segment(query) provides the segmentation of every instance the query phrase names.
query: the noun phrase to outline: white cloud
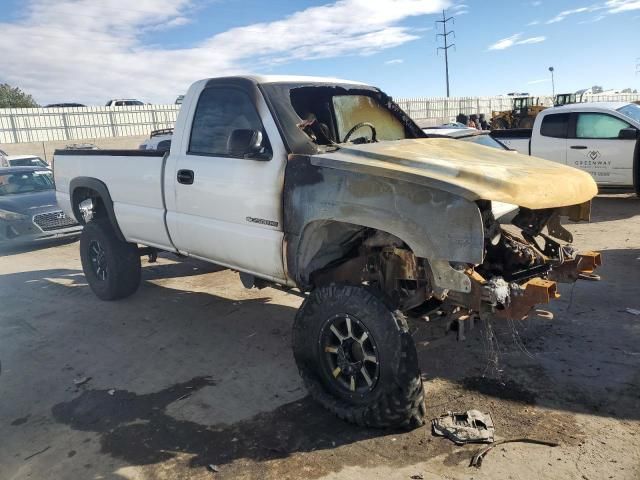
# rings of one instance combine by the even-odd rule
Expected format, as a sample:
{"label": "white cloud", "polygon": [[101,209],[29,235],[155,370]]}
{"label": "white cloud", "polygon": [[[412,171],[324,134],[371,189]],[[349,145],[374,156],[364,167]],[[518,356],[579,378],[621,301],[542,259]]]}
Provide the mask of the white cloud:
{"label": "white cloud", "polygon": [[463,3],[459,3],[459,4],[454,5],[449,8],[449,12],[456,16],[464,15],[469,13],[469,7],[468,5]]}
{"label": "white cloud", "polygon": [[405,61],[402,59],[393,59],[391,60],[390,60],[383,62],[387,65],[401,64]]}
{"label": "white cloud", "polygon": [[598,12],[600,13],[592,19],[578,22],[582,24],[596,22],[606,18],[606,15],[632,11],[640,10],[640,0],[607,0],[606,2],[563,11],[545,23],[550,24],[561,22],[571,15]]}
{"label": "white cloud", "polygon": [[592,7],[582,7],[578,8],[569,10],[565,10],[561,12],[553,18],[547,21],[546,23],[549,24],[557,23],[562,21],[569,16],[581,13],[592,11]]}
{"label": "white cloud", "polygon": [[606,3],[609,13],[617,13],[636,10],[640,10],[640,0],[608,0]]}
{"label": "white cloud", "polygon": [[530,85],[545,83],[549,82],[551,80],[549,79],[538,79],[536,80],[528,81],[527,84]]}
{"label": "white cloud", "polygon": [[369,55],[419,38],[416,31],[401,23],[411,17],[436,13],[449,6],[450,0],[342,0],[297,11],[279,20],[238,27],[210,36],[189,47],[173,49],[144,45],[144,32],[184,26],[192,16],[196,0],[101,0],[28,0],[21,19],[11,23],[0,21],[0,57],[2,61],[1,79],[28,91],[43,103],[64,101],[103,102],[108,98],[137,97],[146,101],[169,100],[183,92],[191,82],[200,78],[258,70],[291,61],[352,55]]}
{"label": "white cloud", "polygon": [[544,42],[547,38],[543,36],[530,37],[522,39],[522,33],[518,33],[508,37],[500,40],[493,44],[488,47],[488,50],[502,50],[518,45],[534,44]]}
{"label": "white cloud", "polygon": [[535,26],[540,24],[540,21],[536,20],[534,20],[530,22],[526,25],[529,26]]}

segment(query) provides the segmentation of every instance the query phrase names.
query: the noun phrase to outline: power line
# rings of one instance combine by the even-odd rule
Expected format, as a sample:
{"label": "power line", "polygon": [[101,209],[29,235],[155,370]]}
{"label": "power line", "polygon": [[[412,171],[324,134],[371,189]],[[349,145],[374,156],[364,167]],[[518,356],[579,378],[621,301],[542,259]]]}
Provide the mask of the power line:
{"label": "power line", "polygon": [[436,51],[438,52],[443,49],[445,56],[446,88],[447,92],[447,97],[451,96],[450,95],[449,68],[448,59],[448,51],[450,47],[455,47],[455,44],[449,44],[448,37],[452,33],[455,39],[455,31],[451,30],[447,31],[447,23],[452,20],[454,24],[455,22],[454,17],[446,17],[445,9],[442,12],[442,20],[437,20],[436,23],[442,23],[442,29],[443,33],[438,33],[436,36],[437,38],[442,37],[444,41],[444,46],[439,46]]}

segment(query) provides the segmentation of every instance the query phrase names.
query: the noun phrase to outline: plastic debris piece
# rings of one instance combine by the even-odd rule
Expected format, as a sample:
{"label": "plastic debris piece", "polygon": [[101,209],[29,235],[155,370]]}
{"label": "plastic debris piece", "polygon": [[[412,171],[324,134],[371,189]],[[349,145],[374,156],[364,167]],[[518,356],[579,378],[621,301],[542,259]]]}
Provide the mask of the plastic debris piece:
{"label": "plastic debris piece", "polygon": [[640,310],[632,308],[626,308],[625,310],[626,312],[636,316],[640,315]]}
{"label": "plastic debris piece", "polygon": [[109,389],[107,393],[111,396],[113,396],[115,393],[115,389]]}
{"label": "plastic debris piece", "polygon": [[214,472],[219,472],[220,470],[218,466],[213,464],[209,464],[207,467],[209,471]]}
{"label": "plastic debris piece", "polygon": [[449,412],[437,418],[432,420],[432,430],[435,435],[443,436],[451,440],[458,445],[462,445],[468,443],[493,443],[495,430],[492,418],[489,413],[483,413],[477,410],[469,410],[465,412]]}
{"label": "plastic debris piece", "polygon": [[552,447],[556,447],[560,445],[558,443],[534,439],[522,438],[513,439],[503,440],[496,442],[491,445],[484,448],[476,453],[471,459],[470,466],[473,466],[477,468],[480,468],[485,455],[496,446],[507,443],[528,443],[542,445]]}
{"label": "plastic debris piece", "polygon": [[92,377],[79,377],[81,378],[74,379],[73,382],[76,386],[79,386],[84,384],[91,380]]}

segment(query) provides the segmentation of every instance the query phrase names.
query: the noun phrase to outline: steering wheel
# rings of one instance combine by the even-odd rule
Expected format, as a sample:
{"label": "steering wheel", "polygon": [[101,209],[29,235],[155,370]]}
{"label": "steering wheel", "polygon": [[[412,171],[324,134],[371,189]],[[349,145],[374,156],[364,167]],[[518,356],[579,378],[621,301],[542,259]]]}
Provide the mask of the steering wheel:
{"label": "steering wheel", "polygon": [[366,126],[371,129],[372,135],[371,141],[376,143],[377,139],[376,137],[377,133],[375,127],[372,123],[366,122],[361,122],[352,127],[345,136],[342,143],[346,143],[353,134],[356,131],[361,128]]}

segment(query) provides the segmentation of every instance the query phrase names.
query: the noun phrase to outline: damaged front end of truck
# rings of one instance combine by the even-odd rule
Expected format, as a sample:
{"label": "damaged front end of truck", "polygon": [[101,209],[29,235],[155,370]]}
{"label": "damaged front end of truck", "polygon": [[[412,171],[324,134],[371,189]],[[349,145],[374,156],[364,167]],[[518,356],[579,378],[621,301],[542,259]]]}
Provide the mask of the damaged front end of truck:
{"label": "damaged front end of truck", "polygon": [[592,179],[583,172],[550,162],[447,139],[416,139],[344,147],[335,151],[313,156],[292,156],[289,161],[285,185],[287,267],[299,287],[306,290],[333,283],[367,285],[381,293],[393,307],[403,311],[425,312],[436,309],[463,318],[498,318],[523,319],[537,307],[559,297],[557,283],[597,278],[593,271],[602,263],[598,252],[578,252],[572,247],[573,235],[560,224],[562,220],[589,221],[591,200],[597,191]]}
{"label": "damaged front end of truck", "polygon": [[580,279],[593,280],[600,279],[593,271],[601,264],[601,255],[597,252],[578,252],[571,246],[572,234],[561,225],[561,218],[568,218],[573,221],[590,221],[590,201],[581,204],[565,207],[536,210],[520,208],[508,225],[503,226],[493,215],[489,201],[478,201],[485,228],[485,258],[481,265],[473,266],[456,266],[470,281],[464,283],[464,290],[442,292],[445,310],[452,311],[458,306],[461,318],[468,318],[475,313],[479,318],[524,319],[539,306],[546,304],[559,297],[557,283],[572,283]]}

